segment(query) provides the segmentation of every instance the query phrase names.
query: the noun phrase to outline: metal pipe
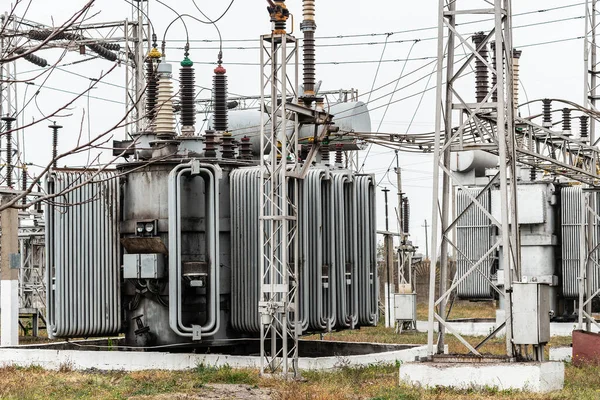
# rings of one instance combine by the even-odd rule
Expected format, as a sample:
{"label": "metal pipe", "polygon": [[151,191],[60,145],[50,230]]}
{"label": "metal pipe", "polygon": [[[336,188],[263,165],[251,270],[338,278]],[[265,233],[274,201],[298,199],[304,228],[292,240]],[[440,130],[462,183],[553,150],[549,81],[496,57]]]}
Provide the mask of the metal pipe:
{"label": "metal pipe", "polygon": [[186,164],[179,165],[172,170],[169,175],[169,252],[171,256],[169,260],[169,314],[169,324],[172,330],[181,337],[194,337],[194,328],[185,326],[182,320],[182,298],[181,277],[182,273],[181,256],[181,178],[185,175],[198,176],[204,179],[207,188],[208,206],[205,213],[207,217],[207,229],[206,234],[208,238],[209,258],[211,262],[210,275],[210,306],[208,320],[205,325],[200,328],[201,335],[212,336],[220,329],[220,263],[218,238],[219,232],[219,225],[218,186],[217,179],[221,172],[216,165],[200,164],[197,160]]}

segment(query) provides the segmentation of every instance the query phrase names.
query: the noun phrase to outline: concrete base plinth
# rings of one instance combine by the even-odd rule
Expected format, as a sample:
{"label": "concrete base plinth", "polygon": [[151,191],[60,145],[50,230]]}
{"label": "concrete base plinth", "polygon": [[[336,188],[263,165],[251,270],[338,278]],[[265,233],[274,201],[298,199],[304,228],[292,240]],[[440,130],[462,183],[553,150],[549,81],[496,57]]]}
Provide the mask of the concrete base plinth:
{"label": "concrete base plinth", "polygon": [[573,349],[570,347],[551,347],[553,348],[549,348],[549,360],[552,361],[556,361],[571,362],[572,360],[572,355]]}
{"label": "concrete base plinth", "polygon": [[549,392],[562,389],[564,384],[564,364],[560,362],[528,363],[440,363],[422,362],[420,363],[408,363],[401,366],[399,374],[400,383],[430,388],[439,387],[444,387],[456,389],[471,389],[494,388],[501,390],[519,390],[540,393]]}

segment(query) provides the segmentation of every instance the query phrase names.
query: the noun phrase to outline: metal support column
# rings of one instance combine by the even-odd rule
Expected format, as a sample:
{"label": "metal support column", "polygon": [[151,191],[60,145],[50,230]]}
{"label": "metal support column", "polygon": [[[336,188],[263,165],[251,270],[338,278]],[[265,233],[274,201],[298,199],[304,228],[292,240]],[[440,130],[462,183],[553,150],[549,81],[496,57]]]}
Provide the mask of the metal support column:
{"label": "metal support column", "polygon": [[[445,305],[451,294],[468,275],[475,273],[488,258],[501,251],[504,271],[504,290],[502,294],[506,299],[506,353],[513,357],[511,317],[511,284],[518,275],[520,258],[519,249],[516,202],[516,159],[515,155],[511,23],[511,0],[502,0],[469,2],[466,10],[463,1],[448,2],[440,0],[439,5],[436,123],[433,190],[435,199],[432,212],[432,232],[428,332],[428,353],[430,357],[443,351],[445,330],[456,336],[471,353],[479,355],[478,351],[448,325],[446,319]],[[499,159],[499,179],[501,218],[497,220],[473,195],[467,208],[479,207],[498,229],[499,238],[487,253],[470,267],[462,276],[456,276],[450,287],[446,289],[450,247],[456,248],[451,233],[458,220],[450,221],[451,186],[464,188],[450,168],[450,157],[453,152],[483,150],[497,154]],[[497,76],[496,82],[479,101],[475,100],[475,93],[463,93],[462,86],[455,86],[455,82],[469,73],[475,61]],[[490,16],[486,33],[474,46],[469,36],[471,31],[459,32],[460,26],[473,17],[481,18],[481,13]],[[492,65],[481,53],[493,38],[496,43],[496,64]],[[436,297],[436,264],[439,260],[440,295]],[[434,324],[436,320],[439,325],[440,339],[434,348]],[[466,55],[459,60],[454,57],[456,48],[465,49]],[[461,115],[457,127],[452,127],[456,115]],[[493,94],[497,94],[498,101],[491,101]],[[501,74],[504,65],[507,74]]]}
{"label": "metal support column", "polygon": [[298,115],[289,109],[289,102],[298,103],[298,47],[296,39],[291,35],[275,32],[261,37],[261,105],[271,122],[270,129],[266,129],[266,115],[261,113],[261,163],[262,173],[260,221],[261,243],[259,314],[261,318],[260,349],[260,374],[280,372],[285,376],[298,376],[298,338],[301,328],[297,311],[298,279],[297,202],[298,198],[297,179],[290,177],[298,174],[301,165],[296,163],[298,144]]}

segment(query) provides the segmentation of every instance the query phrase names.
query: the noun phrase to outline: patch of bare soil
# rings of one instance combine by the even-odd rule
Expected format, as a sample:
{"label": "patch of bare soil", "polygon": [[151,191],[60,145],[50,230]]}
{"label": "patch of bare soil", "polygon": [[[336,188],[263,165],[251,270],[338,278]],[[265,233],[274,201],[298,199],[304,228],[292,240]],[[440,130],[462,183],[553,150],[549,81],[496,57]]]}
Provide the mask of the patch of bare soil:
{"label": "patch of bare soil", "polygon": [[271,390],[258,388],[247,385],[231,384],[209,384],[200,389],[198,393],[192,394],[175,393],[147,396],[137,396],[130,398],[136,400],[196,400],[200,399],[205,400],[227,400],[231,399],[240,400],[267,400],[271,399]]}

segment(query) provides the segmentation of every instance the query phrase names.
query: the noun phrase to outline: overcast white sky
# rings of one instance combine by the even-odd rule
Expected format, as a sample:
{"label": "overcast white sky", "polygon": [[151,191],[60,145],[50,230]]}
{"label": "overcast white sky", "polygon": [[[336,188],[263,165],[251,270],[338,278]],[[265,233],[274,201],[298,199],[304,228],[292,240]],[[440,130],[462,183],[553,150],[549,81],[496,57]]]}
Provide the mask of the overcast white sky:
{"label": "overcast white sky", "polygon": [[[434,59],[437,50],[436,32],[438,0],[400,1],[317,0],[317,35],[331,38],[318,40],[317,45],[347,45],[317,47],[317,62],[366,61],[362,63],[317,65],[317,79],[323,81],[322,89],[329,90],[356,88],[361,93],[367,93],[373,85],[387,33],[398,32],[389,36],[375,85],[377,87],[398,78],[403,68],[405,77],[401,80],[393,100],[411,97],[391,105],[382,122],[382,116],[395,85],[374,92],[369,103],[374,132],[381,122],[380,132],[418,133],[434,131],[435,90],[430,90],[422,97],[416,94],[435,85],[435,76],[429,83],[427,77],[434,69],[434,63],[410,75]],[[583,63],[584,5],[583,1],[530,0],[513,2],[515,47],[522,47],[521,80],[530,100],[547,97],[568,99],[580,103],[583,98]],[[228,72],[230,93],[246,95],[260,94],[258,65],[239,65],[239,63],[257,64],[259,60],[258,37],[271,31],[265,0],[236,0],[229,12],[218,24],[224,38],[224,61]],[[77,138],[84,108],[90,118],[83,121],[84,136],[88,135],[88,122],[92,136],[118,121],[123,116],[125,69],[117,68],[91,95],[76,102],[70,117],[57,119],[66,128],[61,131],[61,149],[71,148]],[[55,69],[37,96],[37,106],[32,100],[22,114],[25,122],[40,118],[40,112],[49,113],[58,105],[70,100],[73,96],[53,89],[80,92],[90,83],[89,79],[112,67],[109,61],[92,61],[63,67],[66,72]],[[411,202],[411,231],[413,240],[424,250],[425,237],[422,225],[425,218],[431,223],[432,156],[400,153],[404,189]],[[196,84],[208,87],[212,86],[212,62],[216,61],[218,43],[201,41],[218,39],[215,27],[186,19],[192,48],[190,57],[196,64]],[[47,24],[60,24],[87,2],[82,0],[54,1],[32,0],[26,18]],[[386,173],[395,156],[392,150],[374,147],[365,161],[364,171],[375,174],[378,182],[392,190],[390,199],[394,201],[395,177],[393,169]],[[51,137],[46,122],[24,132],[26,161],[38,164],[46,162],[50,155]],[[123,0],[97,0],[92,10],[98,13],[91,22],[115,21],[130,18],[131,6]],[[178,63],[182,58],[186,32],[179,21],[167,32],[168,59]],[[154,0],[150,0],[150,17],[159,38],[163,37],[165,28],[177,15]],[[230,1],[196,1],[203,12],[213,18],[221,14]],[[167,3],[178,11],[202,18],[190,0],[176,0]],[[301,0],[287,0],[288,7],[295,16],[295,31],[300,38]],[[37,87],[20,85],[19,102],[23,104],[36,92]],[[22,78],[34,76],[37,66],[21,62],[17,65]],[[461,27],[461,32],[467,34],[490,28],[486,25],[472,24]],[[378,188],[378,222],[383,230],[383,196]],[[39,53],[52,64],[61,54],[54,50]],[[70,158],[61,164],[84,165],[87,155]],[[473,82],[466,79],[463,83],[469,100],[474,99]],[[480,8],[487,7],[483,0],[463,0]],[[78,54],[68,54],[62,63],[82,59]],[[0,12],[9,11],[9,1],[2,1]],[[28,4],[26,0],[16,12],[22,16]],[[545,45],[539,43],[566,39],[576,39]],[[358,34],[374,34],[366,37],[343,37]],[[228,41],[254,38],[254,42]],[[523,15],[517,15],[536,10],[549,10]],[[198,97],[209,97],[210,93],[205,91]],[[521,101],[527,97],[521,91]],[[110,158],[103,154],[102,162]],[[368,101],[368,94],[360,99]],[[34,83],[42,84],[41,78]]]}

